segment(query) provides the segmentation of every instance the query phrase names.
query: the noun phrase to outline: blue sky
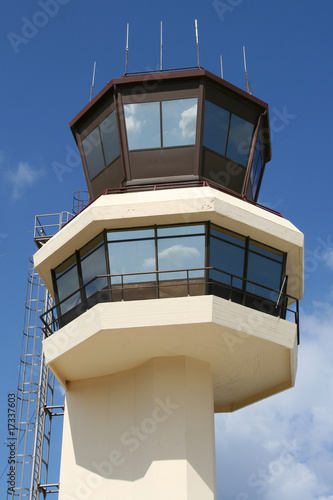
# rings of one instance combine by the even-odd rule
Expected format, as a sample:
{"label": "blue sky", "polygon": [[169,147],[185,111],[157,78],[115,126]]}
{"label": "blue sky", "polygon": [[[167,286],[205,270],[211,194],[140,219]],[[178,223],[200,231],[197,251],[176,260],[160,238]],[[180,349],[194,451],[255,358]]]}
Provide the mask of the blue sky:
{"label": "blue sky", "polygon": [[[272,128],[272,161],[267,165],[259,202],[279,211],[305,233],[305,293],[301,308],[301,340],[298,377],[294,389],[229,415],[216,416],[216,436],[218,500],[288,499],[299,500],[333,500],[333,401],[332,331],[333,309],[333,242],[331,198],[332,100],[332,30],[333,4],[330,0],[276,1],[268,0],[227,0],[223,1],[175,0],[162,1],[52,0],[46,15],[44,1],[15,0],[0,5],[1,126],[0,143],[0,189],[1,217],[0,234],[1,298],[0,333],[1,337],[0,392],[0,474],[6,463],[7,394],[16,391],[24,312],[28,258],[35,250],[33,239],[34,215],[72,210],[72,194],[86,187],[80,165],[73,162],[62,176],[56,175],[55,162],[66,164],[66,155],[77,150],[67,123],[88,103],[94,60],[97,64],[94,95],[109,81],[124,74],[126,23],[130,23],[129,71],[157,69],[159,62],[159,28],[162,19],[164,39],[163,63],[165,68],[194,66],[197,62],[193,20],[198,18],[201,66],[219,75],[219,57],[223,55],[224,79],[245,89],[242,48],[246,46],[248,72],[254,95],[269,103]],[[5,483],[0,479],[0,492],[5,492]]]}

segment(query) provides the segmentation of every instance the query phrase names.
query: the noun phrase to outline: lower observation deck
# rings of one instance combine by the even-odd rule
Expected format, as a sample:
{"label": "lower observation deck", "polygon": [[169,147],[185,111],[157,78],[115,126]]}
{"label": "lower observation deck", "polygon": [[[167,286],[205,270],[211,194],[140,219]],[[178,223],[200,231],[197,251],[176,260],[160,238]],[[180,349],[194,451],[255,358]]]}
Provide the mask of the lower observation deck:
{"label": "lower observation deck", "polygon": [[[109,303],[98,303],[63,327],[56,333],[45,339],[43,344],[46,362],[65,389],[71,389],[71,382],[102,377],[139,367],[153,358],[179,357],[185,356],[208,363],[212,374],[215,413],[233,411],[294,386],[297,364],[297,325],[282,318],[262,312],[214,295],[197,295],[159,299],[122,301]],[[201,285],[188,283],[190,289]]]}
{"label": "lower observation deck", "polygon": [[[99,303],[159,299],[208,295],[214,295],[264,313],[284,319],[295,324],[297,329],[297,339],[299,344],[299,306],[298,299],[286,294],[286,281],[280,290],[275,290],[254,282],[213,267],[162,271],[119,274],[99,275],[94,278],[43,314],[41,318],[44,324],[44,334],[48,337]],[[82,298],[77,305],[68,310],[66,306],[70,300],[78,295]],[[106,287],[98,289],[98,284],[108,282]],[[172,275],[172,279],[163,280],[163,275]],[[249,289],[258,289],[258,294],[250,293]],[[92,288],[98,291],[92,294],[88,291]],[[202,274],[203,278],[191,276],[197,275]],[[212,273],[217,279],[211,279]],[[147,280],[142,282],[139,278]]]}

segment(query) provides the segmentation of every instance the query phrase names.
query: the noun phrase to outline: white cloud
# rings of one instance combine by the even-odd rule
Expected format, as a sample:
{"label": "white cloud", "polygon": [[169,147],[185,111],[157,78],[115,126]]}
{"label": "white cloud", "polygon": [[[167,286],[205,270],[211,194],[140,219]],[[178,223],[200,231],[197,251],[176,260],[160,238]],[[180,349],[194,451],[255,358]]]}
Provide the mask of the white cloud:
{"label": "white cloud", "polygon": [[196,130],[197,105],[198,104],[196,104],[191,107],[185,110],[181,113],[181,118],[179,122],[179,127],[181,131],[182,135],[182,137],[187,139],[190,138],[194,137]]}
{"label": "white cloud", "polygon": [[11,184],[12,188],[12,196],[13,200],[17,200],[22,197],[27,188],[32,187],[39,179],[45,175],[45,171],[42,169],[37,170],[37,169],[29,164],[24,162],[20,162],[16,170],[9,170],[5,175],[6,180]]}
{"label": "white cloud", "polygon": [[218,499],[228,498],[234,500],[290,500],[333,500],[333,481],[332,477],[333,463],[333,367],[332,359],[333,343],[333,306],[329,304],[315,303],[312,314],[301,314],[301,344],[299,348],[299,364],[295,388],[289,390],[231,414],[216,415],[216,439]]}
{"label": "white cloud", "polygon": [[[194,247],[188,247],[181,245],[173,245],[158,253],[159,262],[163,265],[167,262],[173,263],[175,268],[179,268],[181,266],[185,266],[187,260],[194,257],[199,257],[200,253],[198,249]],[[155,258],[149,258],[144,261],[144,269],[155,269]]]}
{"label": "white cloud", "polygon": [[126,117],[126,123],[127,131],[130,132],[137,133],[139,132],[142,125],[141,121],[137,119],[132,115],[128,115],[130,116]]}
{"label": "white cloud", "polygon": [[132,133],[137,134],[140,130],[144,122],[137,117],[137,105],[135,104],[129,104],[125,106],[125,110],[126,128],[128,133]]}

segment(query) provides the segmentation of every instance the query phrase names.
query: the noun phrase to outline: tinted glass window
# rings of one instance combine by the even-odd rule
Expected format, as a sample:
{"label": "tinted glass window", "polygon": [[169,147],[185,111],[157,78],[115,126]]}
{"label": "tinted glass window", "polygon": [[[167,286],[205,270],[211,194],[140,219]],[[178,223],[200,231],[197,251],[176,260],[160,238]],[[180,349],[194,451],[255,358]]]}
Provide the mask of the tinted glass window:
{"label": "tinted glass window", "polygon": [[231,284],[235,287],[242,288],[243,284],[243,280],[233,277],[232,279],[230,275],[237,276],[243,278],[244,268],[245,249],[224,240],[212,237],[210,240],[210,266],[217,268],[220,271],[212,270],[210,273],[211,278],[224,283]]}
{"label": "tinted glass window", "polygon": [[163,141],[163,147],[186,145],[191,145],[195,144],[197,113],[197,98],[187,99],[167,101],[162,102],[162,119]]}
{"label": "tinted glass window", "polygon": [[252,137],[253,130],[254,126],[250,123],[239,117],[235,115],[232,115],[231,118],[229,135],[228,139],[228,143],[226,156],[236,162],[244,166],[246,165],[248,155]]}
{"label": "tinted glass window", "polygon": [[102,140],[106,165],[106,166],[113,162],[120,154],[117,128],[116,121],[116,116],[114,110],[100,125],[100,129]]}
{"label": "tinted glass window", "polygon": [[255,241],[251,240],[251,244],[249,246],[250,251],[254,251],[253,252],[262,254],[262,255],[277,261],[281,263],[283,262],[283,253],[270,247],[269,247],[258,242],[253,242]]}
{"label": "tinted glass window", "polygon": [[67,259],[55,269],[55,274],[57,279],[59,279],[59,277],[67,271],[74,265],[76,264],[76,260],[75,255],[73,255]]}
{"label": "tinted glass window", "polygon": [[[260,296],[266,298],[275,302],[277,300],[278,294],[263,287],[267,287],[276,290],[280,289],[281,276],[282,270],[282,264],[273,260],[271,260],[261,255],[249,252],[248,263],[248,268],[247,279],[256,283],[257,284],[247,283],[247,291]],[[262,287],[257,285],[263,285]]]}
{"label": "tinted glass window", "polygon": [[205,234],[205,226],[202,224],[198,225],[177,226],[171,227],[165,227],[157,228],[157,236],[160,237],[164,237],[180,235],[195,234]]}
{"label": "tinted glass window", "polygon": [[[103,275],[107,274],[105,254],[105,248],[103,244],[102,246],[91,252],[83,259],[81,260],[81,264],[83,284],[86,285],[87,283],[98,275]],[[100,278],[93,281],[85,287],[86,297],[89,297],[98,291],[103,289],[103,288],[107,287],[107,278]]]}
{"label": "tinted glass window", "polygon": [[[158,269],[164,271],[171,270],[197,268],[203,268],[205,265],[205,238],[203,234],[202,236],[196,236],[165,238],[158,240]],[[176,273],[163,273],[159,274],[159,280],[172,279],[182,279],[186,278],[186,272]],[[200,277],[204,276],[204,271],[200,270],[198,271],[191,271],[189,278]]]}
{"label": "tinted glass window", "polygon": [[204,126],[203,146],[204,146],[220,154],[225,156],[230,113],[227,111],[209,101],[205,101]]}
{"label": "tinted glass window", "polygon": [[128,230],[116,231],[108,232],[107,235],[107,240],[110,241],[121,241],[126,240],[137,239],[154,238],[154,229],[144,229],[140,230]]}
{"label": "tinted glass window", "polygon": [[124,105],[124,109],[128,144],[129,150],[156,148],[161,147],[160,120],[160,102],[152,102],[150,103],[141,103]]}
{"label": "tinted glass window", "polygon": [[255,157],[254,155],[253,165],[251,171],[251,182],[253,197],[255,198],[262,169],[262,159],[260,142],[259,139],[256,146]]}
{"label": "tinted glass window", "polygon": [[100,138],[99,131],[98,127],[92,131],[82,142],[83,149],[88,170],[90,178],[93,178],[105,168],[105,166]]}
{"label": "tinted glass window", "polygon": [[[57,285],[59,301],[63,301],[67,297],[74,292],[79,289],[79,282],[77,268],[76,264],[69,268],[63,273],[57,277]],[[60,307],[61,309],[61,313],[63,314],[71,309],[80,303],[80,293],[78,292],[68,299],[63,302]]]}
{"label": "tinted glass window", "polygon": [[220,239],[222,239],[233,244],[237,246],[242,246],[240,247],[245,248],[245,237],[242,236],[234,232],[228,231],[227,229],[219,228],[216,226],[211,226],[210,234]]}
{"label": "tinted glass window", "polygon": [[[111,274],[142,273],[153,271],[156,269],[155,256],[155,244],[154,240],[134,240],[136,241],[113,242],[108,244],[110,270]],[[147,281],[155,280],[155,275],[149,274],[145,274],[143,275],[136,275],[124,276],[124,283]],[[112,284],[121,283],[121,279],[113,276],[111,279]]]}

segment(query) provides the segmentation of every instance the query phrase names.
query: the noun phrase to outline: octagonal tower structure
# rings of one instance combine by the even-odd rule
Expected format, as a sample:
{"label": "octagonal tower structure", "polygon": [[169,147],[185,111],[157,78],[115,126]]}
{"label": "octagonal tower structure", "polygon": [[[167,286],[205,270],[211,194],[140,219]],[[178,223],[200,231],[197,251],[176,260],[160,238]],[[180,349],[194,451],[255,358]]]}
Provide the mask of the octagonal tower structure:
{"label": "octagonal tower structure", "polygon": [[303,292],[303,234],[280,214],[256,204],[265,165],[271,158],[268,108],[265,103],[202,69],[129,75],[111,81],[69,124],[79,149],[92,202],[44,245],[35,254],[35,267],[57,304],[43,316],[47,338],[43,341],[46,362],[65,389],[66,397],[59,498],[124,499],[210,500],[216,498],[214,424],[214,412],[231,412],[293,386],[296,372],[298,336],[298,302]]}

